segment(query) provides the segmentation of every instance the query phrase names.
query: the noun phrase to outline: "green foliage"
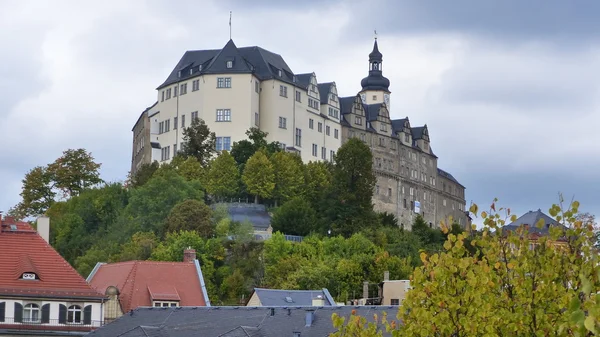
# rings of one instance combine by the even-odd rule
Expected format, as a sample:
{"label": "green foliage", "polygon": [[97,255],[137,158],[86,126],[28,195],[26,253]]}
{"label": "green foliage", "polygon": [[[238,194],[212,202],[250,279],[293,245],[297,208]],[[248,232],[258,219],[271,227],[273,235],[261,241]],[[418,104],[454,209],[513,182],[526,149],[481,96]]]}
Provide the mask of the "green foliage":
{"label": "green foliage", "polygon": [[275,187],[273,191],[273,196],[276,201],[280,202],[284,202],[295,196],[300,195],[304,184],[303,167],[303,163],[298,155],[281,151],[271,155],[271,162],[273,166]]}
{"label": "green foliage", "polygon": [[152,231],[160,236],[164,233],[163,224],[173,207],[177,204],[188,199],[202,200],[203,196],[201,189],[200,183],[196,181],[187,181],[176,173],[172,173],[163,175],[157,175],[144,185],[131,191],[131,195],[128,207],[128,212],[133,218],[137,226],[135,231]]}
{"label": "green foliage", "polygon": [[302,198],[295,198],[285,203],[274,212],[271,224],[273,231],[278,231],[290,235],[298,235],[303,236],[307,235],[316,228],[317,218],[316,212],[306,200]]}
{"label": "green foliage", "polygon": [[245,166],[242,178],[243,181],[246,186],[249,193],[256,196],[255,202],[257,202],[259,197],[262,198],[268,198],[272,196],[273,189],[275,188],[275,178],[273,166],[263,151],[261,150],[255,153],[248,161]]}
{"label": "green foliage", "polygon": [[79,195],[83,190],[104,182],[99,178],[99,169],[101,164],[95,162],[91,154],[82,149],[74,150],[70,149],[63,152],[63,155],[50,164],[45,167],[39,166],[34,168],[27,173],[22,181],[23,185],[21,194],[22,200],[9,211],[10,215],[20,219],[29,216],[36,216],[44,214],[47,209],[55,203],[56,190],[61,191],[66,198]]}
{"label": "green foliage", "polygon": [[151,179],[153,175],[158,169],[160,165],[159,165],[158,161],[155,161],[151,163],[146,163],[142,164],[135,174],[131,175],[130,173],[129,182],[129,186],[134,187],[132,188],[138,187],[143,185]]}
{"label": "green foliage", "polygon": [[239,172],[234,159],[228,151],[222,151],[217,158],[210,162],[208,173],[206,188],[208,194],[215,196],[219,200],[229,197],[233,197],[238,191],[240,177]]}
{"label": "green foliage", "polygon": [[304,176],[304,195],[312,204],[315,208],[320,204],[325,195],[325,192],[330,189],[332,181],[332,175],[329,167],[326,162],[310,162],[305,165]]}
{"label": "green foliage", "polygon": [[231,150],[231,154],[234,158],[240,169],[240,172],[243,172],[243,169],[246,163],[252,155],[260,149],[264,149],[267,155],[271,155],[277,152],[281,151],[281,144],[278,142],[267,142],[268,133],[260,130],[254,126],[245,132],[249,140],[243,140],[234,143]]}
{"label": "green foliage", "polygon": [[214,232],[214,226],[212,220],[212,210],[201,201],[193,199],[189,199],[179,203],[173,207],[166,220],[166,228],[167,232],[190,231],[196,231],[202,238],[208,238],[212,236]]}
{"label": "green foliage", "polygon": [[206,167],[211,157],[216,151],[216,138],[215,133],[210,131],[204,120],[195,117],[192,121],[190,126],[183,129],[183,142],[180,154],[185,157],[193,157],[197,159],[201,166]]}

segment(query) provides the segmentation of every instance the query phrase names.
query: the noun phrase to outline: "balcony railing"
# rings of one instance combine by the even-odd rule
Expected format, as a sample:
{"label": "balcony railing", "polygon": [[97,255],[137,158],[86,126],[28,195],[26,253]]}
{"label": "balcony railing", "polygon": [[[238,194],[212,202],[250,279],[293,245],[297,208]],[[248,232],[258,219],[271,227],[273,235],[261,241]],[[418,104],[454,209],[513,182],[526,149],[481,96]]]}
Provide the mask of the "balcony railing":
{"label": "balcony railing", "polygon": [[19,331],[27,330],[43,332],[44,331],[55,331],[78,332],[88,332],[97,329],[103,325],[103,321],[92,321],[88,324],[80,323],[72,323],[70,322],[62,323],[57,319],[51,319],[43,323],[40,321],[28,321],[24,318],[22,322],[17,322],[12,318],[8,317],[3,320],[0,320],[0,329],[21,330]]}

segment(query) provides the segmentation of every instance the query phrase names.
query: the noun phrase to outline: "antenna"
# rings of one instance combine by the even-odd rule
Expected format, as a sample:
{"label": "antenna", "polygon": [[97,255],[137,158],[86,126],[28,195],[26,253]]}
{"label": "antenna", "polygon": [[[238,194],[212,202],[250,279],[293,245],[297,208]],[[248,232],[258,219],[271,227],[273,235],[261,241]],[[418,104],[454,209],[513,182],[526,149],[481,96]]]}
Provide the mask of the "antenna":
{"label": "antenna", "polygon": [[232,33],[232,11],[230,11],[229,26],[229,31],[230,39],[231,41]]}

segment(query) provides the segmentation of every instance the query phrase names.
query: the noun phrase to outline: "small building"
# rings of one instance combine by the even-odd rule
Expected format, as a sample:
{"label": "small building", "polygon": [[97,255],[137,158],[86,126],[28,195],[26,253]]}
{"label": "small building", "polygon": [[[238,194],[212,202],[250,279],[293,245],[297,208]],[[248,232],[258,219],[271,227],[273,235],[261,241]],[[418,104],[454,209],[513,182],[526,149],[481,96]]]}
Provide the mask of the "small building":
{"label": "small building", "polygon": [[[567,228],[551,217],[542,212],[540,208],[536,211],[529,211],[511,223],[502,227],[504,231],[515,231],[522,227],[526,230],[529,236],[531,248],[535,247],[537,240],[541,237],[550,235],[550,228],[554,228],[557,227],[563,229]],[[566,240],[566,238],[560,237],[555,244],[563,244]],[[539,222],[543,222],[542,228],[536,227]]]}
{"label": "small building", "polygon": [[138,261],[131,261],[116,263],[98,263],[87,278],[87,282],[96,290],[105,294],[108,298],[104,308],[105,321],[109,322],[139,307],[147,306],[156,307],[211,306],[207,293],[200,265],[194,249],[187,249],[184,253],[184,262]]}
{"label": "small building", "polygon": [[[242,307],[230,306],[228,307],[195,307],[173,308],[139,308],[96,331],[88,336],[93,337],[117,337],[162,336],[177,337],[200,336],[214,337],[218,336],[225,337],[304,337],[327,336],[337,331],[332,322],[333,313],[345,318],[346,323],[353,312],[371,321],[374,315],[381,317],[386,312],[388,321],[397,321],[396,316],[400,307],[395,306],[359,307],[342,306],[322,307],[300,307],[296,306],[280,307]],[[384,337],[391,336],[391,332],[386,332],[385,327],[380,324],[379,329]]]}
{"label": "small building", "polygon": [[106,297],[89,286],[81,276],[48,243],[50,220],[46,217],[39,218],[37,224],[38,231],[34,230],[28,223],[16,221],[11,217],[0,218],[0,336],[32,335],[39,336],[81,336],[103,325],[103,303]]}
{"label": "small building", "polygon": [[380,304],[385,306],[388,305],[394,305],[398,306],[402,304],[402,303],[406,297],[406,295],[411,288],[410,284],[410,280],[385,280],[379,284],[379,292],[381,300]]}
{"label": "small building", "polygon": [[284,290],[276,289],[254,288],[247,304],[247,306],[257,307],[264,306],[315,306],[319,307],[326,306],[336,306],[336,303],[326,288],[319,290]]}

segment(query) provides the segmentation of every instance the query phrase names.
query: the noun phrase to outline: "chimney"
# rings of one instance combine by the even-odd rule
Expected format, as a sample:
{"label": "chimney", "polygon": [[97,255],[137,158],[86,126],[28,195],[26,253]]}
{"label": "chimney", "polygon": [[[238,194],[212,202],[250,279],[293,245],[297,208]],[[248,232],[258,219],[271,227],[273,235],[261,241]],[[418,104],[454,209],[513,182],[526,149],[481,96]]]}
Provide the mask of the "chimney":
{"label": "chimney", "polygon": [[314,311],[310,310],[307,310],[305,316],[305,327],[311,327],[314,319]]}
{"label": "chimney", "polygon": [[383,280],[385,281],[389,281],[389,271],[385,271],[384,274],[384,278]]}
{"label": "chimney", "polygon": [[183,262],[194,262],[194,261],[196,258],[196,251],[190,247],[188,247],[188,248],[184,250],[184,255]]}
{"label": "chimney", "polygon": [[49,239],[50,221],[49,217],[43,216],[37,218],[37,230],[39,235],[48,243],[49,243]]}
{"label": "chimney", "polygon": [[369,283],[368,281],[364,281],[363,284],[363,298],[365,299],[369,298],[369,290],[368,292],[369,287]]}

